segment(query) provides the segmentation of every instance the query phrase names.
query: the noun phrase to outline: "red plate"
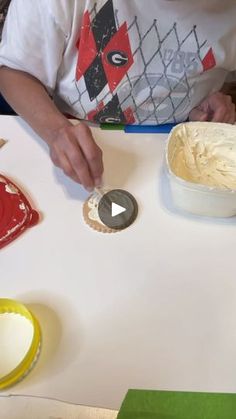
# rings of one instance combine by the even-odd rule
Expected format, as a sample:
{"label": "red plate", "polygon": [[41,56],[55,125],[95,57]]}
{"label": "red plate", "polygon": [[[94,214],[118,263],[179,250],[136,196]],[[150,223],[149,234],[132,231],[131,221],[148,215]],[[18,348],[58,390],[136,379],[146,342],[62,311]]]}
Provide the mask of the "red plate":
{"label": "red plate", "polygon": [[39,215],[36,211],[32,209],[27,199],[17,186],[10,180],[4,176],[0,175],[0,248],[4,247],[12,241],[22,233],[25,229],[37,224],[39,220]]}

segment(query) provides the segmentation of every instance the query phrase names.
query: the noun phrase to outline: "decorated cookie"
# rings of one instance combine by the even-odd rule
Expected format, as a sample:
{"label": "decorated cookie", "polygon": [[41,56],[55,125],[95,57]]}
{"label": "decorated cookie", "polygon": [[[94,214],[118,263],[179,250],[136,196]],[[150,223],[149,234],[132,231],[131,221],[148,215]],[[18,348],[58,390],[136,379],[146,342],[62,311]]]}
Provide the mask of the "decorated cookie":
{"label": "decorated cookie", "polygon": [[38,223],[39,217],[38,213],[32,209],[27,199],[17,186],[10,180],[4,176],[0,175],[0,248],[4,247],[11,242],[17,237],[22,234],[24,230]]}
{"label": "decorated cookie", "polygon": [[102,196],[98,192],[94,192],[85,202],[83,206],[83,214],[85,222],[92,228],[97,231],[99,232],[108,233],[112,233],[118,231],[113,229],[106,226],[101,220],[98,211],[98,207],[100,200],[101,202]]}
{"label": "decorated cookie", "polygon": [[137,216],[138,210],[138,206],[136,201],[132,195],[128,192],[120,189],[115,189],[110,191],[105,191],[102,195],[96,192],[88,198],[88,200],[84,203],[83,212],[84,218],[87,224],[94,229],[101,232],[114,232],[122,230],[126,228],[133,223]]}

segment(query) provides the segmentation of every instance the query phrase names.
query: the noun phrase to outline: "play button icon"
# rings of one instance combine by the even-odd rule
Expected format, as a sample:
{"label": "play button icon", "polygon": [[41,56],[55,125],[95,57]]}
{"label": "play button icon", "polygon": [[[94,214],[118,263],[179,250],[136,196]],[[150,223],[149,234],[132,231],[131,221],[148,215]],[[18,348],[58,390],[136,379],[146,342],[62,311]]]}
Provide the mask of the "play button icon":
{"label": "play button icon", "polygon": [[114,217],[124,212],[125,210],[126,212],[126,208],[123,207],[117,204],[112,202],[111,211],[112,209],[112,217]]}
{"label": "play button icon", "polygon": [[104,224],[110,228],[120,230],[127,228],[136,219],[138,211],[138,207],[137,203],[135,199],[129,192],[119,189],[114,189],[103,195],[99,203],[98,208],[99,217]]}

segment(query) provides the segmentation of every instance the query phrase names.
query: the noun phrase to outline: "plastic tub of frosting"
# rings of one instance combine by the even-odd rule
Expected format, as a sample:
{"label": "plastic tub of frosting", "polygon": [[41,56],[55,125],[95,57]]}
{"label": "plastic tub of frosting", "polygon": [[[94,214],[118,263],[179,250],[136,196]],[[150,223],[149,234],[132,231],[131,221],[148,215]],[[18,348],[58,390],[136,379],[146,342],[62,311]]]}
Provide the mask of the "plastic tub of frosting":
{"label": "plastic tub of frosting", "polygon": [[171,132],[168,138],[165,157],[173,204],[180,209],[194,214],[207,216],[224,217],[236,216],[236,126],[222,123],[202,122],[190,122],[177,125]]}

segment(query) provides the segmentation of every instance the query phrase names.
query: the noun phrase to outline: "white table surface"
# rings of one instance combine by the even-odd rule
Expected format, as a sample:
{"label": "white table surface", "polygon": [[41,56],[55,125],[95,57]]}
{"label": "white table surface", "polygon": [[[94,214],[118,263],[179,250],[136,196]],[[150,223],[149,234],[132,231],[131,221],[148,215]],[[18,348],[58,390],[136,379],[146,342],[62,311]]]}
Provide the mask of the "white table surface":
{"label": "white table surface", "polygon": [[89,407],[85,406],[77,405],[56,400],[32,396],[24,396],[20,395],[10,396],[0,396],[0,408],[1,416],[4,411],[4,419],[117,419],[117,411],[106,409]]}
{"label": "white table surface", "polygon": [[128,388],[236,392],[236,271],[235,264],[236,242],[236,220],[208,220],[183,215],[174,210],[168,197],[167,185],[161,173],[166,135],[127,135],[122,132],[94,130],[94,135],[104,151],[105,169],[105,182],[111,186],[127,189],[135,196],[139,204],[139,215],[137,221],[125,231],[109,235],[98,234],[85,225],[82,218],[82,203],[87,194],[52,165],[46,147],[18,117],[0,117],[0,136],[10,140],[0,151],[0,172],[11,177],[27,192],[42,215],[42,222],[0,252],[0,296],[18,299],[28,305],[39,319],[43,333],[43,343],[41,356],[35,368],[26,379],[6,393],[54,398],[73,403],[118,409]]}

